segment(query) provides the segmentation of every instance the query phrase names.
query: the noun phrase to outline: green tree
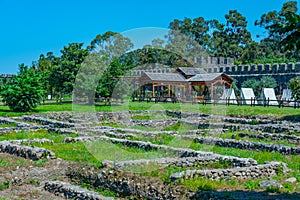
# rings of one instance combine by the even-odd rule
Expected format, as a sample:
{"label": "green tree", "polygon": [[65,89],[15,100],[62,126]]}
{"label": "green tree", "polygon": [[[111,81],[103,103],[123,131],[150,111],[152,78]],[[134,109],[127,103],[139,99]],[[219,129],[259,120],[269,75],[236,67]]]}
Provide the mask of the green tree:
{"label": "green tree", "polygon": [[263,76],[262,78],[258,80],[254,78],[249,79],[243,82],[241,86],[243,88],[252,88],[254,92],[255,95],[258,96],[261,89],[264,88],[275,88],[277,87],[277,83],[275,79],[273,77],[269,76]]}
{"label": "green tree", "polygon": [[270,26],[266,27],[270,30],[271,34],[278,34],[281,38],[281,44],[284,45],[285,50],[299,50],[300,48],[300,39],[299,41],[300,35],[300,15],[292,12],[287,12],[283,15],[284,17],[284,22],[279,22]]}
{"label": "green tree", "polygon": [[19,67],[19,73],[10,80],[4,82],[1,86],[1,91],[2,101],[7,105],[8,105],[11,110],[17,112],[23,112],[32,111],[40,102],[45,92],[43,88],[42,75],[32,68],[29,68],[22,63]]}
{"label": "green tree", "polygon": [[257,61],[257,57],[259,50],[259,46],[257,42],[253,41],[250,42],[250,43],[246,45],[242,54],[240,58],[240,61],[243,63],[249,63],[247,64],[255,63],[256,59]]}
{"label": "green tree", "polygon": [[170,30],[168,34],[166,35],[167,43],[165,47],[165,50],[173,53],[178,55],[190,63],[193,63],[195,57],[204,57],[208,55],[206,49],[204,48],[197,42],[191,38],[180,32],[176,30]]}
{"label": "green tree", "polygon": [[255,95],[258,96],[259,92],[260,81],[256,79],[252,78],[250,79],[249,79],[243,82],[241,86],[243,87],[241,88],[252,88],[254,92]]}
{"label": "green tree", "polygon": [[219,49],[218,53],[223,53],[223,56],[228,57],[230,57],[239,60],[241,57],[248,43],[252,41],[250,32],[247,29],[247,21],[245,17],[240,13],[236,10],[230,10],[228,14],[225,15],[226,23],[224,27],[223,34],[220,35],[224,38],[220,41],[224,43],[222,49]]}
{"label": "green tree", "polygon": [[[260,41],[256,58],[256,63],[273,63],[277,62],[278,59],[286,59],[287,54],[284,50],[280,44],[280,37],[276,36],[278,37],[269,37],[265,38]],[[283,62],[285,61],[280,61]]]}
{"label": "green tree", "polygon": [[[300,53],[299,51],[300,47],[300,43],[299,39],[300,35],[300,17],[297,13],[298,10],[296,1],[289,1],[284,3],[280,11],[271,11],[267,13],[262,15],[260,20],[256,20],[255,25],[265,28],[268,32],[268,36],[263,42],[267,41],[268,44],[263,46],[268,47],[266,53],[267,54],[276,56],[276,58],[281,57],[285,57],[289,59],[293,58],[298,60],[300,57]],[[265,49],[262,47],[262,52]]]}
{"label": "green tree", "polygon": [[273,77],[269,76],[263,76],[260,80],[260,86],[263,88],[275,88],[277,87],[277,83],[275,79]]}
{"label": "green tree", "polygon": [[296,78],[291,79],[289,85],[289,86],[291,89],[294,99],[298,101],[299,99],[300,101],[300,77],[296,77]]}
{"label": "green tree", "polygon": [[130,62],[124,55],[131,49],[133,48],[133,44],[130,39],[120,34],[113,32],[109,31],[101,35],[102,34],[97,35],[95,39],[91,43],[91,44],[88,48],[90,53],[92,53],[101,60],[102,66],[96,71],[100,72],[98,77],[99,83],[97,87],[96,94],[98,96],[107,97],[111,97],[113,93],[117,83],[122,76],[131,68],[131,65],[125,65],[123,61]]}
{"label": "green tree", "polygon": [[169,28],[174,31],[178,31],[183,34],[185,35],[192,40],[196,41],[200,45],[204,48],[208,46],[208,44],[210,37],[209,31],[210,25],[210,21],[205,20],[203,17],[197,17],[199,18],[194,18],[193,20],[189,18],[185,18],[184,20],[180,20],[176,19],[172,22],[169,24]]}
{"label": "green tree", "polygon": [[48,52],[45,57],[45,55],[43,54],[41,54],[39,59],[37,62],[37,70],[42,76],[42,80],[44,87],[45,91],[46,89],[45,95],[43,98],[43,102],[46,98],[47,94],[50,94],[52,98],[53,94],[53,90],[54,86],[53,81],[51,78],[51,73],[52,75],[54,66],[58,64],[58,58],[54,56],[52,52]]}
{"label": "green tree", "polygon": [[66,45],[62,51],[61,49],[62,56],[60,57],[57,65],[53,67],[52,72],[50,78],[52,83],[55,88],[56,92],[59,95],[60,103],[62,103],[62,100],[63,94],[71,94],[73,90],[73,87],[77,73],[82,63],[88,54],[87,50],[83,48],[83,43],[70,43],[67,47]]}
{"label": "green tree", "polygon": [[105,71],[107,67],[105,67],[105,59],[98,54],[94,52],[91,52],[86,58],[84,62],[82,64],[77,74],[76,78],[73,92],[74,96],[73,101],[75,103],[84,103],[89,105],[93,105],[94,104],[96,88],[97,88],[99,80],[101,76]]}
{"label": "green tree", "polygon": [[152,46],[155,48],[163,48],[163,46],[165,42],[164,40],[157,38],[153,40],[152,41]]}

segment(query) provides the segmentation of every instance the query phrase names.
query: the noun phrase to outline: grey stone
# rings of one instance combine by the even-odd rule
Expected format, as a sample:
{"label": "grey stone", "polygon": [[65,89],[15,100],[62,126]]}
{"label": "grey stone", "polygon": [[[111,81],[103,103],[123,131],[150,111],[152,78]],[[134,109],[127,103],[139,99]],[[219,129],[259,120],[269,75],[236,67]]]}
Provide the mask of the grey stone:
{"label": "grey stone", "polygon": [[281,188],[282,186],[278,181],[274,180],[265,180],[260,182],[259,183],[259,187],[261,188],[276,187]]}
{"label": "grey stone", "polygon": [[286,178],[285,182],[293,183],[297,182],[297,179],[294,177],[292,177],[287,179]]}

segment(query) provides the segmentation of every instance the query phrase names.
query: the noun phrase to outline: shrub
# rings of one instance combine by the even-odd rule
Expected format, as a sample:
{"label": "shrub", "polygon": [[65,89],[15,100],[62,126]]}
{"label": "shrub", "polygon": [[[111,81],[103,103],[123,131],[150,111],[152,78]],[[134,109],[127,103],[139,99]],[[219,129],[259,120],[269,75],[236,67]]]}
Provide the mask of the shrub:
{"label": "shrub", "polygon": [[44,92],[42,84],[42,76],[34,69],[20,64],[19,69],[20,71],[18,75],[14,76],[11,80],[6,80],[1,87],[1,95],[5,104],[8,105],[11,110],[15,112],[25,112],[32,111],[40,102],[43,96]]}

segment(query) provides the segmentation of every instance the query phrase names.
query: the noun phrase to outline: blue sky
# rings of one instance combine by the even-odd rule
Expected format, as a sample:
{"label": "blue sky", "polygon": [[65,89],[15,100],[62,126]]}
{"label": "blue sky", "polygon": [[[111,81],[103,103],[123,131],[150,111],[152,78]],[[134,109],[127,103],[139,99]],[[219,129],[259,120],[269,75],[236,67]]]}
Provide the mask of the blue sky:
{"label": "blue sky", "polygon": [[201,16],[207,19],[217,19],[224,23],[224,16],[231,9],[236,9],[244,15],[248,21],[248,28],[252,35],[262,34],[263,30],[254,26],[255,20],[260,18],[262,14],[272,10],[279,10],[286,0],[192,0],[178,1],[174,0],[130,1],[71,0],[51,0],[46,1],[38,0],[0,0],[0,18],[1,22],[0,41],[0,74],[5,73],[16,73],[18,68],[18,64],[24,63],[31,66],[32,61],[38,60],[40,54],[45,54],[50,51],[59,57],[61,48],[71,42],[84,42],[86,46],[97,34],[101,34],[109,30],[117,32],[122,32],[137,28],[150,27],[167,28],[170,22],[176,19],[184,19],[184,17],[195,18]]}

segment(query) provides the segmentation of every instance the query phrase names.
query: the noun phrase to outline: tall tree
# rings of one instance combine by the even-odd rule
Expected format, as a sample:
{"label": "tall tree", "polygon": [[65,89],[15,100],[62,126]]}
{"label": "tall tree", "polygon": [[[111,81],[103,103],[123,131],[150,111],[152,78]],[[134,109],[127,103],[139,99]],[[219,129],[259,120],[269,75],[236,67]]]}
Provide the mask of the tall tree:
{"label": "tall tree", "polygon": [[245,17],[240,13],[236,10],[230,10],[228,14],[225,15],[226,23],[223,27],[221,26],[220,25],[221,30],[215,30],[218,31],[214,33],[215,38],[213,39],[217,41],[219,41],[214,45],[217,47],[221,47],[217,49],[216,55],[218,56],[231,57],[235,59],[240,59],[244,51],[247,44],[251,43],[252,40],[250,32],[247,29],[247,21]]}
{"label": "tall tree", "polygon": [[[102,68],[97,70],[99,85],[98,83],[96,95],[104,97],[111,97],[116,85],[119,80],[126,72],[131,66],[125,65],[121,62],[121,58],[124,58],[125,53],[133,48],[133,44],[130,39],[120,34],[113,32],[109,31],[101,35],[102,34],[97,35],[95,39],[91,43],[91,44],[88,48],[91,54],[95,54],[96,58],[101,60],[102,66],[97,65]],[[86,67],[89,68],[89,66]]]}
{"label": "tall tree", "polygon": [[77,73],[82,63],[88,54],[87,50],[83,48],[83,43],[71,43],[67,46],[65,46],[63,50],[61,50],[62,55],[61,56],[59,60],[58,65],[53,67],[53,71],[51,75],[51,78],[55,87],[56,91],[59,95],[60,101],[62,104],[62,100],[63,94],[71,94],[73,90],[73,87]]}
{"label": "tall tree", "polygon": [[37,70],[42,76],[42,80],[44,87],[45,91],[46,89],[45,95],[43,98],[44,101],[46,99],[46,95],[49,94],[50,94],[52,98],[53,94],[53,87],[54,87],[52,79],[49,77],[51,77],[51,73],[53,73],[53,69],[55,65],[58,65],[58,59],[52,52],[48,52],[45,57],[45,55],[43,54],[41,54],[39,59],[37,62]]}
{"label": "tall tree", "polygon": [[74,94],[73,98],[73,102],[76,103],[84,103],[89,105],[93,105],[94,104],[96,89],[98,85],[99,80],[101,76],[105,71],[106,67],[105,66],[105,58],[102,57],[98,54],[94,52],[91,52],[86,58],[78,72],[76,78],[73,93]]}
{"label": "tall tree", "polygon": [[293,58],[300,59],[300,53],[299,51],[300,47],[300,43],[299,39],[300,35],[300,17],[297,13],[298,10],[296,1],[289,1],[284,3],[280,11],[271,11],[261,16],[261,19],[256,21],[255,24],[266,29],[268,32],[268,40],[274,42],[272,43],[278,46],[276,48],[272,48],[273,52],[280,51],[285,57],[289,58]]}

